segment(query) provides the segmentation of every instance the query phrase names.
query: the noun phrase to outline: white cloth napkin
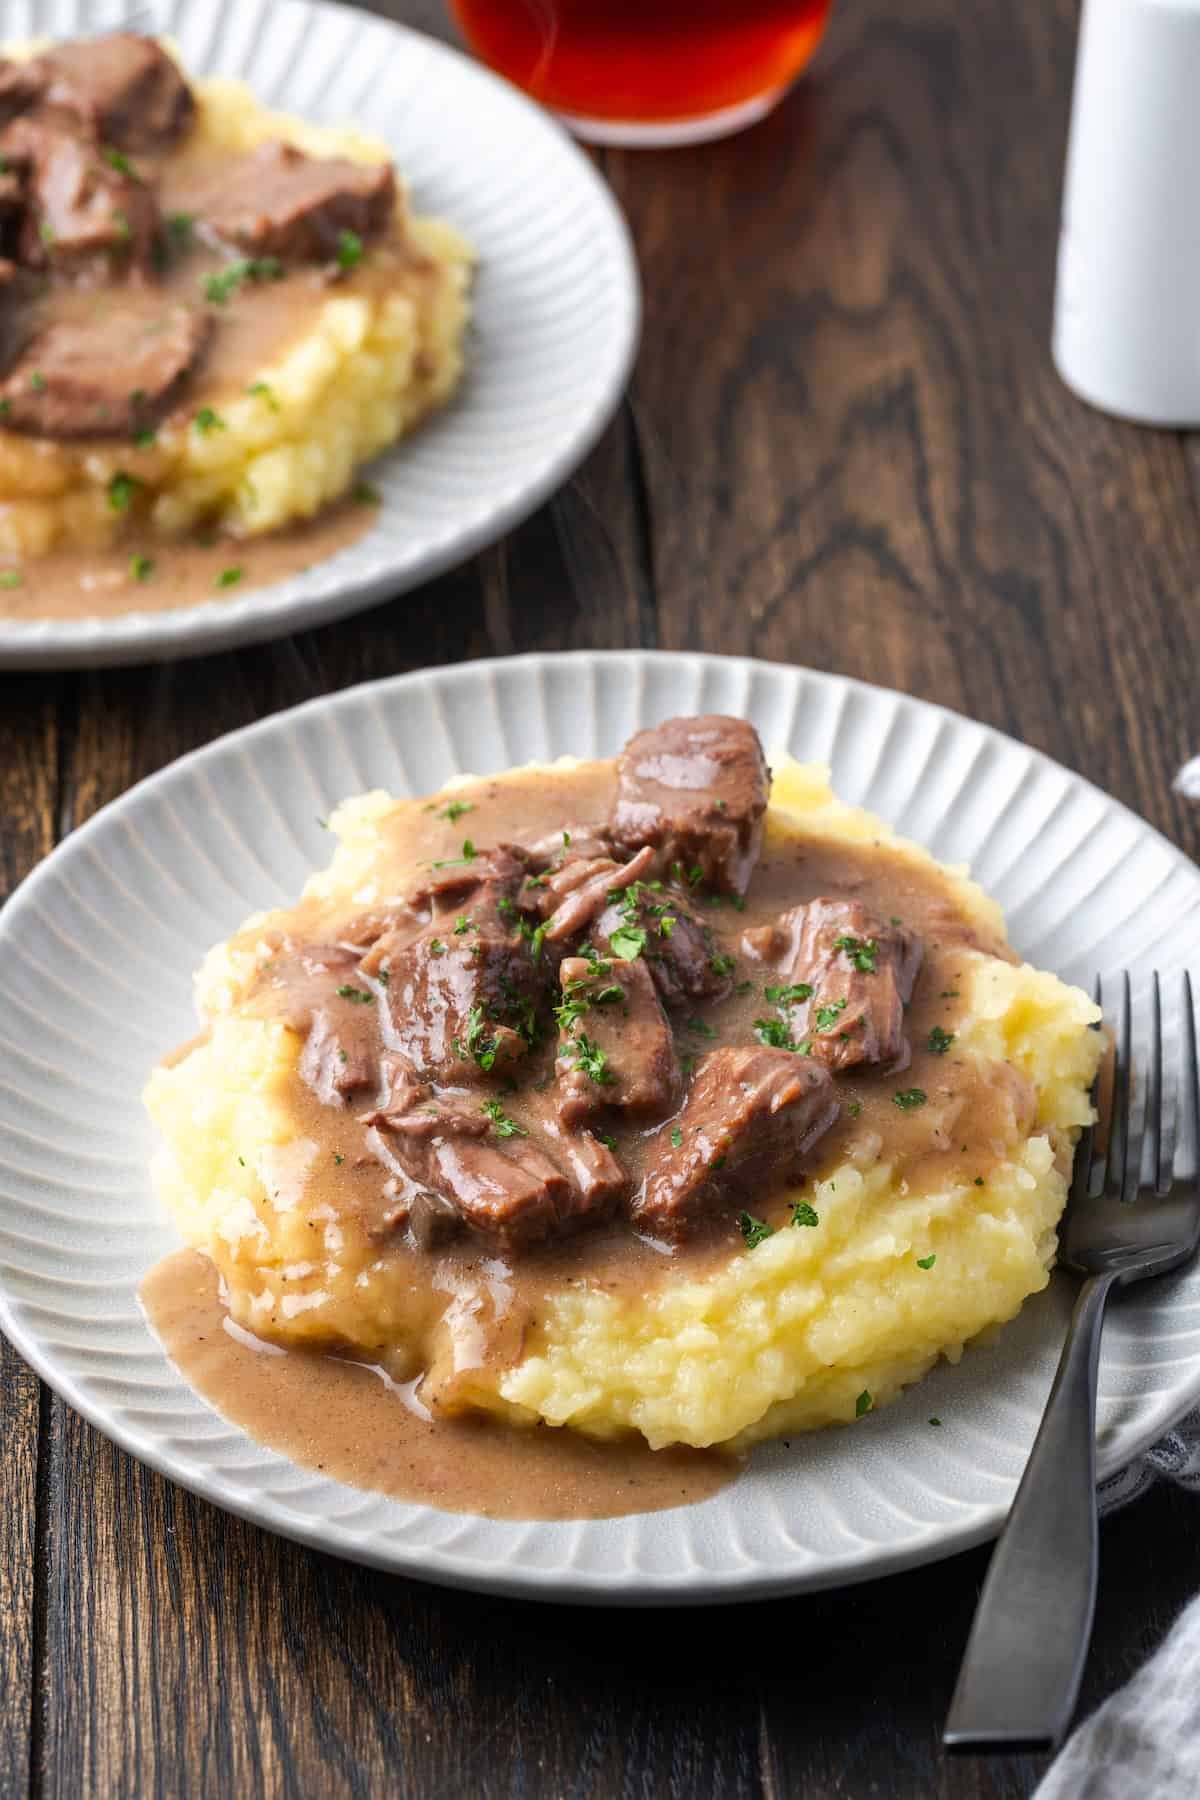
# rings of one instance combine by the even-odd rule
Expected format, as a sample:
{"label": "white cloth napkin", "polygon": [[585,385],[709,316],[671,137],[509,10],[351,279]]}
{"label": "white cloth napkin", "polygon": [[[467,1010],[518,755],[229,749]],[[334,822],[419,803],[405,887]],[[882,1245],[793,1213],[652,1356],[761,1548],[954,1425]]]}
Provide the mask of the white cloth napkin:
{"label": "white cloth napkin", "polygon": [[[1159,1649],[1127,1685],[1115,1693],[1076,1730],[1036,1791],[1034,1800],[1196,1800],[1200,1795],[1200,1602],[1199,1598],[1186,1608]],[[1134,1464],[1100,1487],[1100,1509],[1106,1512],[1129,1503],[1162,1477],[1200,1493],[1200,1412],[1198,1408]]]}

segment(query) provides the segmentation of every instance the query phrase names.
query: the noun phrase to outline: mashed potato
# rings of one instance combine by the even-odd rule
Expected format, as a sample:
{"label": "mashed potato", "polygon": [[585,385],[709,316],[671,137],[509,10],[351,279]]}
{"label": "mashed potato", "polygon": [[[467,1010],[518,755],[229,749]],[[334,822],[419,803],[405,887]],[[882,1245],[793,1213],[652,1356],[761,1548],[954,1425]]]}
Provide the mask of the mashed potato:
{"label": "mashed potato", "polygon": [[[206,396],[202,369],[187,402],[161,424],[152,444],[61,442],[0,431],[0,556],[23,561],[60,547],[96,549],[111,545],[135,526],[170,539],[199,526],[245,538],[309,517],[350,490],[357,469],[445,402],[460,379],[472,252],[449,224],[408,214],[405,222],[409,241],[424,265],[419,273],[398,271],[394,281],[358,291],[333,283],[299,335],[284,339],[231,397],[221,396],[219,430],[197,431],[191,414]],[[188,145],[236,152],[274,137],[312,153],[369,163],[391,160],[387,144],[351,128],[322,127],[267,110],[241,82],[214,78],[193,82],[199,112]],[[130,476],[131,504],[116,511],[110,495],[115,476]],[[41,45],[24,45],[15,53],[30,54]]]}
{"label": "mashed potato", "polygon": [[[783,1230],[691,1279],[669,1269],[641,1292],[611,1292],[584,1277],[551,1291],[505,1366],[464,1360],[448,1295],[417,1292],[408,1266],[385,1256],[360,1221],[311,1204],[308,1177],[316,1146],[297,1125],[299,1036],[284,1023],[237,1010],[266,932],[282,915],[261,915],[206,959],[197,987],[212,1028],[206,1042],[150,1079],[146,1102],[164,1140],[153,1173],[187,1241],[214,1258],[238,1321],[294,1344],[385,1357],[399,1373],[423,1369],[450,1404],[607,1435],[638,1431],[653,1445],[734,1443],[840,1422],[886,1403],[988,1326],[1010,1319],[1049,1280],[1075,1136],[1092,1115],[1088,1095],[1102,1049],[1095,1005],[1055,976],[975,950],[963,952],[956,1053],[976,1063],[997,1094],[987,1172],[931,1188],[898,1175],[870,1135],[802,1190],[819,1222],[805,1230]],[[777,758],[767,837],[801,831],[827,842],[885,842],[925,869],[935,866],[924,850],[901,842],[877,818],[836,801],[823,770]],[[372,903],[387,886],[380,859],[381,826],[397,803],[374,794],[343,805],[331,822],[340,842],[330,867],[308,884],[308,904],[344,914]],[[957,906],[980,927],[981,941],[1003,941],[999,911],[963,871],[946,873]]]}

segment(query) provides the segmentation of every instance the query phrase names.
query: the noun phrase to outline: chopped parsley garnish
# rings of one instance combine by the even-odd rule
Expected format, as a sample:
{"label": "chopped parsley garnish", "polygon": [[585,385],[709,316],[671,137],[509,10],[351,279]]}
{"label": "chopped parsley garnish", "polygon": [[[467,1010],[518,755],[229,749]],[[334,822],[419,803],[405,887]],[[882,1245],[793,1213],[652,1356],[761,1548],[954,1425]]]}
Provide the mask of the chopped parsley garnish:
{"label": "chopped parsley garnish", "polygon": [[471,930],[476,930],[477,926],[467,916],[459,914],[456,919],[453,929],[453,935],[462,935]]}
{"label": "chopped parsley garnish", "polygon": [[947,1052],[954,1041],[954,1034],[946,1032],[939,1026],[935,1025],[930,1031],[928,1039],[928,1049],[935,1054],[943,1055]]}
{"label": "chopped parsley garnish", "polygon": [[818,1032],[827,1032],[835,1026],[841,1014],[848,1004],[847,999],[843,997],[837,1001],[817,1007],[815,1021]]}
{"label": "chopped parsley garnish", "polygon": [[345,1159],[344,1153],[338,1152],[333,1152],[333,1160],[336,1166],[340,1166],[344,1163]]}
{"label": "chopped parsley garnish", "polygon": [[753,991],[753,982],[748,979],[744,979],[737,984],[734,991],[737,996],[745,996]]}
{"label": "chopped parsley garnish", "polygon": [[609,945],[615,955],[623,961],[634,961],[641,956],[646,947],[647,933],[643,928],[623,925],[612,932],[609,937]]}
{"label": "chopped parsley garnish", "polygon": [[193,233],[194,216],[185,212],[175,212],[168,214],[165,222],[172,249],[181,252],[190,247]]}
{"label": "chopped parsley garnish", "polygon": [[129,568],[132,578],[139,582],[147,581],[153,573],[155,566],[154,559],[141,554],[134,554],[130,560]]}
{"label": "chopped parsley garnish", "polygon": [[796,983],[789,985],[769,985],[764,988],[764,996],[771,1004],[783,1006],[799,1003],[809,999],[813,992],[812,985],[805,983]]}
{"label": "chopped parsley garnish", "polygon": [[568,848],[571,842],[571,837],[568,831],[564,830],[562,833],[562,839],[563,847]]}
{"label": "chopped parsley garnish", "polygon": [[192,422],[195,429],[203,435],[207,435],[214,430],[223,430],[227,427],[224,420],[211,406],[203,406],[194,414]]}
{"label": "chopped parsley garnish", "polygon": [[862,1103],[857,1100],[853,1100],[847,1103],[846,1108],[848,1116],[856,1118],[861,1114],[862,1108]]}
{"label": "chopped parsley garnish", "polygon": [[959,990],[943,990],[939,997],[945,999],[947,999],[959,997]]}
{"label": "chopped parsley garnish", "polygon": [[942,1422],[938,1416],[931,1416],[928,1421],[929,1425],[935,1427],[940,1427]]}
{"label": "chopped parsley garnish", "polygon": [[528,1132],[517,1124],[503,1109],[499,1100],[492,1099],[484,1102],[480,1109],[491,1120],[493,1129],[497,1137],[504,1139],[527,1136]]}
{"label": "chopped parsley garnish", "polygon": [[30,374],[29,385],[32,391],[39,392],[45,391],[47,384],[44,374],[40,371],[35,370]]}
{"label": "chopped parsley garnish", "polygon": [[870,1412],[873,1408],[873,1400],[869,1390],[863,1390],[857,1398],[855,1405],[855,1418],[860,1418]]}
{"label": "chopped parsley garnish", "polygon": [[135,433],[133,441],[137,447],[146,448],[152,447],[156,441],[156,432],[151,426],[139,430]]}
{"label": "chopped parsley garnish", "polygon": [[354,267],[361,261],[364,251],[361,237],[356,233],[348,229],[344,229],[339,233],[337,249],[337,262],[341,268],[346,269]]}
{"label": "chopped parsley garnish", "polygon": [[925,1091],[917,1086],[909,1089],[897,1091],[893,1096],[893,1101],[902,1111],[912,1111],[924,1105],[928,1099]]}
{"label": "chopped parsley garnish", "polygon": [[135,183],[142,184],[142,177],[123,153],[114,148],[105,148],[103,152],[104,159],[109,166]]}
{"label": "chopped parsley garnish", "polygon": [[923,1270],[928,1270],[932,1268],[936,1261],[936,1253],[932,1253],[925,1258],[917,1259],[917,1266]]}
{"label": "chopped parsley garnish", "polygon": [[128,510],[135,492],[142,484],[137,478],[124,471],[117,471],[110,480],[107,491],[109,506],[113,511],[122,513]]}
{"label": "chopped parsley garnish", "polygon": [[595,1135],[600,1143],[604,1145],[610,1152],[615,1152],[617,1148],[617,1143],[615,1137],[608,1133],[597,1132]]}
{"label": "chopped parsley garnish", "polygon": [[356,504],[363,505],[378,506],[381,502],[381,496],[378,490],[366,481],[358,481],[351,491],[351,498]]}
{"label": "chopped parsley garnish", "polygon": [[496,1036],[488,1036],[481,1006],[475,1006],[468,1014],[468,1026],[464,1043],[455,1038],[454,1047],[461,1060],[474,1060],[483,1073],[490,1072],[494,1065],[497,1049]]}
{"label": "chopped parsley garnish", "polygon": [[444,942],[439,938],[435,937],[430,943],[429,947],[431,955],[435,957],[439,957],[445,954],[446,946]]}
{"label": "chopped parsley garnish", "polygon": [[672,1130],[670,1140],[673,1147],[679,1148],[682,1144],[683,1136],[681,1128],[676,1127]]}
{"label": "chopped parsley garnish", "polygon": [[974,1179],[974,1184],[978,1187],[983,1187],[985,1183],[983,1176],[976,1176]]}
{"label": "chopped parsley garnish", "polygon": [[723,953],[715,953],[709,959],[709,966],[713,973],[722,977],[733,973],[736,966],[736,960],[733,956]]}
{"label": "chopped parsley garnish", "polygon": [[232,566],[220,571],[215,580],[215,585],[219,588],[226,588],[238,584],[244,575],[244,568],[240,566]]}
{"label": "chopped parsley garnish", "polygon": [[768,1222],[755,1218],[744,1210],[738,1214],[738,1223],[747,1247],[753,1249],[774,1233],[774,1229]]}
{"label": "chopped parsley garnish", "polygon": [[586,944],[581,947],[579,954],[591,965],[591,974],[595,977],[605,976],[611,972],[611,964],[600,956],[599,952],[592,945]]}
{"label": "chopped parsley garnish", "polygon": [[867,973],[877,973],[878,943],[870,939],[863,940],[850,935],[841,935],[834,940],[834,948],[843,951],[854,968],[860,972]]}
{"label": "chopped parsley garnish", "polygon": [[698,1015],[694,1015],[686,1021],[686,1029],[708,1039],[715,1039],[718,1035],[717,1031]]}
{"label": "chopped parsley garnish", "polygon": [[436,815],[454,824],[459,819],[474,808],[475,803],[452,801]]}
{"label": "chopped parsley garnish", "polygon": [[[43,244],[49,247],[55,242],[56,234],[53,225],[47,220],[43,219],[38,225],[38,235]],[[120,220],[123,215],[117,214],[116,219]],[[125,235],[127,235],[128,226],[126,221]]]}
{"label": "chopped parsley garnish", "polygon": [[237,1159],[239,1166],[244,1167],[246,1166],[244,1158],[240,1154]]}
{"label": "chopped parsley garnish", "polygon": [[224,270],[204,278],[202,285],[205,298],[215,304],[224,305],[243,282],[257,283],[282,279],[284,272],[283,264],[278,258],[269,256],[264,258],[239,259],[229,264]]}
{"label": "chopped parsley garnish", "polygon": [[349,984],[341,984],[335,990],[336,995],[356,1004],[374,1004],[375,997],[369,990],[361,989]]}
{"label": "chopped parsley garnish", "polygon": [[606,1053],[581,1033],[571,1039],[569,1048],[574,1051],[577,1068],[587,1075],[595,1084],[602,1085],[611,1083],[614,1078],[607,1065]]}
{"label": "chopped parsley garnish", "polygon": [[[468,838],[463,840],[461,857],[444,859],[431,862],[427,866],[434,869],[456,866],[462,863],[468,863],[474,860],[477,854],[476,848],[472,840]],[[501,902],[501,911],[513,910],[513,903],[509,900],[506,907]]]}
{"label": "chopped parsley garnish", "polygon": [[790,1203],[792,1215],[790,1223],[793,1227],[816,1227],[819,1223],[819,1216],[811,1204],[803,1201]]}
{"label": "chopped parsley garnish", "polygon": [[0,588],[7,589],[14,589],[22,585],[22,576],[20,571],[12,569],[0,570]]}
{"label": "chopped parsley garnish", "polygon": [[780,1019],[756,1019],[754,1023],[754,1031],[760,1042],[770,1047],[794,1052],[798,1048],[786,1023]]}
{"label": "chopped parsley garnish", "polygon": [[272,411],[279,412],[279,403],[271,386],[267,382],[259,380],[247,387],[247,394],[264,399]]}

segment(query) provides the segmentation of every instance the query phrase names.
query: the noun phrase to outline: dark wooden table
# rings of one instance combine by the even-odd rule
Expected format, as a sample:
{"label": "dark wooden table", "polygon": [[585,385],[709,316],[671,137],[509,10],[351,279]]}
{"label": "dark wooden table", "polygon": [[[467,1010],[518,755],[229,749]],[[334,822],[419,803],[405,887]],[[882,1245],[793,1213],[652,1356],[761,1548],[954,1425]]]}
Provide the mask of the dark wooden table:
{"label": "dark wooden table", "polygon": [[[815,74],[771,119],[741,139],[690,151],[600,157],[636,233],[646,285],[646,336],[629,403],[571,486],[510,539],[414,596],[277,644],[174,667],[0,678],[0,892],[6,892],[67,832],[135,780],[219,733],[311,696],[404,668],[514,650],[637,645],[752,653],[846,672],[949,704],[1040,746],[1126,801],[1195,856],[1200,814],[1170,793],[1172,773],[1200,744],[1198,446],[1183,434],[1142,432],[1090,413],[1059,385],[1047,353],[1057,209],[1076,21],[1071,0],[844,0]],[[938,1736],[982,1572],[984,1551],[844,1593],[722,1610],[629,1616],[474,1598],[364,1571],[267,1536],[173,1489],[85,1426],[0,1343],[0,1795],[468,1797],[1027,1796],[1043,1766],[1034,1758],[946,1761]],[[1132,1672],[1200,1582],[1200,1508],[1161,1489],[1104,1526],[1099,1616],[1085,1699],[1092,1706]],[[392,0],[396,14],[445,31],[435,0]]]}

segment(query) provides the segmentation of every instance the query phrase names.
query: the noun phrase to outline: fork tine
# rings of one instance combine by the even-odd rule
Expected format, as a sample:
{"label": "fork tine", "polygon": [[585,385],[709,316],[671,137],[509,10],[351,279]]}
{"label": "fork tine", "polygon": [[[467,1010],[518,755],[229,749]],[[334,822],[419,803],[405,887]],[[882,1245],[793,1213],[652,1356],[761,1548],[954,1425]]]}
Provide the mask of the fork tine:
{"label": "fork tine", "polygon": [[1181,1052],[1180,1085],[1177,1100],[1177,1138],[1174,1157],[1175,1179],[1194,1178],[1200,1173],[1200,1066],[1198,1062],[1194,1001],[1190,975],[1185,970],[1181,983]]}
{"label": "fork tine", "polygon": [[1136,1172],[1140,1162],[1130,1156],[1135,1134],[1139,1153],[1141,1141],[1140,1133],[1131,1132],[1132,1007],[1129,975],[1126,970],[1121,977],[1117,1015],[1117,1043],[1105,1164],[1104,1197],[1110,1200],[1131,1198],[1136,1188]]}
{"label": "fork tine", "polygon": [[[1092,1122],[1083,1129],[1076,1148],[1069,1194],[1069,1205],[1077,1206],[1089,1199],[1092,1173],[1096,1158],[1096,1123]],[[1103,993],[1101,977],[1096,975],[1093,986],[1093,1001],[1102,1011]],[[1098,1070],[1090,1094],[1091,1105],[1096,1111],[1101,1087],[1101,1075]],[[1103,1031],[1103,1019],[1096,1028]]]}
{"label": "fork tine", "polygon": [[1147,1061],[1143,1117],[1144,1131],[1141,1156],[1138,1167],[1140,1185],[1158,1191],[1161,1185],[1163,1122],[1162,1039],[1161,985],[1158,971],[1153,971],[1151,981],[1150,1009],[1151,1013],[1151,1032]]}

